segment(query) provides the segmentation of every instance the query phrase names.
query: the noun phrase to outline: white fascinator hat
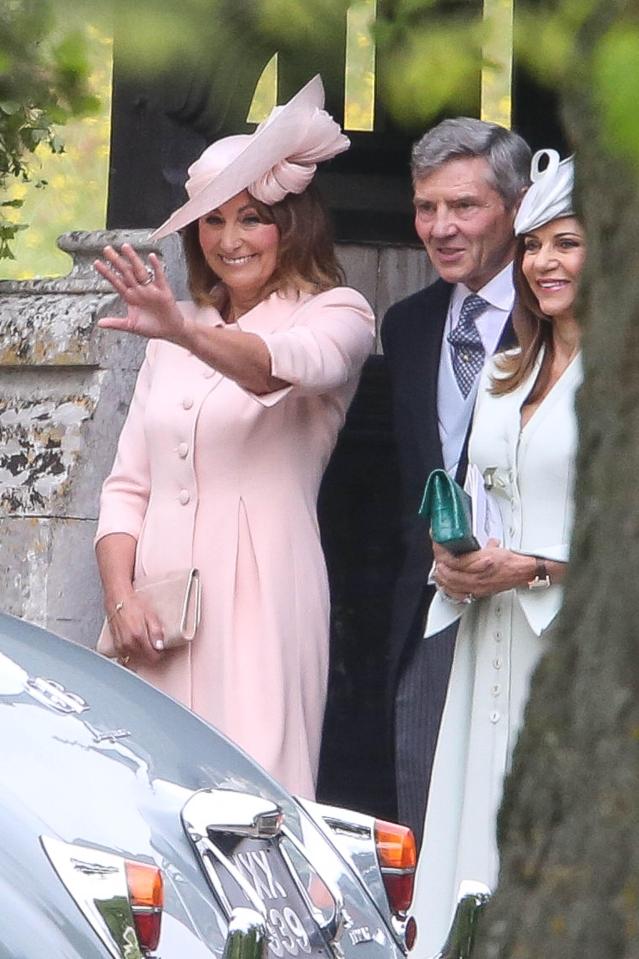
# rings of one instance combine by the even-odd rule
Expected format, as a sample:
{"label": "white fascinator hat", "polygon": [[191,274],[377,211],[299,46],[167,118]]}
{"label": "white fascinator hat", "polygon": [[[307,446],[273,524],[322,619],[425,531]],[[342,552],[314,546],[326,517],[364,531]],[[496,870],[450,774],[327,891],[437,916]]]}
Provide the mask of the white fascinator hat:
{"label": "white fascinator hat", "polygon": [[[557,151],[550,149],[543,149],[534,154],[531,165],[531,185],[522,200],[514,221],[514,232],[516,236],[528,233],[555,219],[574,214],[572,196],[574,184],[574,156],[561,161]],[[544,168],[540,170],[540,164],[543,160],[547,161]]]}
{"label": "white fascinator hat", "polygon": [[182,228],[212,210],[217,208],[245,189],[258,200],[269,205],[279,202],[289,193],[301,193],[312,180],[318,163],[331,158],[348,149],[350,141],[341,131],[339,124],[324,110],[324,89],[320,76],[316,75],[284,106],[276,106],[252,134],[226,137],[210,145],[189,168],[185,186],[189,199],[152,234],[151,239],[159,239]]}

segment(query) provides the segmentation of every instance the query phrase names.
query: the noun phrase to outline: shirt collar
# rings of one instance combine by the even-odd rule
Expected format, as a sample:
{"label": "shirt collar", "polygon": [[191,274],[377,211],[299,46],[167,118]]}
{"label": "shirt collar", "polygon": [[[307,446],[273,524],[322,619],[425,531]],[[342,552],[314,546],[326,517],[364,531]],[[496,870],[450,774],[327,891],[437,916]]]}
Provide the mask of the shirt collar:
{"label": "shirt collar", "polygon": [[[514,292],[512,274],[513,265],[512,262],[507,265],[483,287],[476,292],[493,307],[506,313],[511,313],[514,301]],[[464,283],[457,283],[453,295],[453,307],[457,306],[460,308],[464,299],[473,292]]]}

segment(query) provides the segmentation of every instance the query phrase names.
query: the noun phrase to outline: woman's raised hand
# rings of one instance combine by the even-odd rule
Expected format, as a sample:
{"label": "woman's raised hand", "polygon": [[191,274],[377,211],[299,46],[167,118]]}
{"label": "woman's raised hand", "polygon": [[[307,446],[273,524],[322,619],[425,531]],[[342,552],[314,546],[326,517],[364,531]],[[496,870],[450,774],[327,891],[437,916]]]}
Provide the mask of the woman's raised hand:
{"label": "woman's raised hand", "polygon": [[111,246],[104,247],[103,258],[94,261],[95,270],[108,281],[128,306],[127,314],[123,317],[112,316],[101,318],[97,324],[102,328],[119,330],[150,338],[161,338],[181,345],[184,333],[185,323],[158,257],[151,252],[148,267],[130,244],[123,244],[119,252]]}

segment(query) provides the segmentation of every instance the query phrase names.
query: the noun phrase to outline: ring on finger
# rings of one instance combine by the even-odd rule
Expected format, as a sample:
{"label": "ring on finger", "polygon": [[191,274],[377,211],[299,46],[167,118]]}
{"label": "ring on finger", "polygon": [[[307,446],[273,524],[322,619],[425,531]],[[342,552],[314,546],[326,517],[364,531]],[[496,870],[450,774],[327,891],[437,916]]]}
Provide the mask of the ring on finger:
{"label": "ring on finger", "polygon": [[145,286],[151,284],[155,279],[155,273],[150,267],[146,267],[146,275],[145,279],[137,282],[141,286]]}

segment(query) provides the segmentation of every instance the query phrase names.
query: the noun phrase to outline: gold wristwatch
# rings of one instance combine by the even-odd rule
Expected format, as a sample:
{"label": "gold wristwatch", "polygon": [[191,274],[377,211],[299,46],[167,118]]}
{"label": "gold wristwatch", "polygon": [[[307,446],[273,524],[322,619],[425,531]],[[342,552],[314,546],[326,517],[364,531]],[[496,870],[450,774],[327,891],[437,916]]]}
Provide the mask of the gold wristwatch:
{"label": "gold wristwatch", "polygon": [[532,590],[548,589],[551,585],[551,579],[544,559],[538,557],[534,557],[536,562],[534,578],[530,581],[528,581],[528,588]]}

